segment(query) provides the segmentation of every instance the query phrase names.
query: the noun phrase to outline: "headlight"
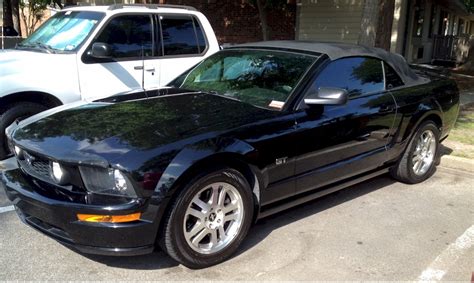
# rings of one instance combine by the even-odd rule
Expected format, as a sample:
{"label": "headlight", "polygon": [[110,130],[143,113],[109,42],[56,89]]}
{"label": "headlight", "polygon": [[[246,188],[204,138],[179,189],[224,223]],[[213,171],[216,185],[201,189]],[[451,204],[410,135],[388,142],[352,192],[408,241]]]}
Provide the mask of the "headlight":
{"label": "headlight", "polygon": [[64,184],[68,183],[68,176],[67,171],[57,162],[53,162],[53,160],[50,164],[50,175],[54,182],[55,182],[60,185],[64,185]]}
{"label": "headlight", "polygon": [[129,179],[120,170],[116,169],[107,169],[101,168],[80,166],[80,171],[83,181],[88,191],[99,194],[111,195],[115,195],[132,197],[136,197],[136,193]]}
{"label": "headlight", "polygon": [[14,150],[16,154],[16,155],[20,155],[22,150],[20,150],[22,149],[17,146],[14,146]]}

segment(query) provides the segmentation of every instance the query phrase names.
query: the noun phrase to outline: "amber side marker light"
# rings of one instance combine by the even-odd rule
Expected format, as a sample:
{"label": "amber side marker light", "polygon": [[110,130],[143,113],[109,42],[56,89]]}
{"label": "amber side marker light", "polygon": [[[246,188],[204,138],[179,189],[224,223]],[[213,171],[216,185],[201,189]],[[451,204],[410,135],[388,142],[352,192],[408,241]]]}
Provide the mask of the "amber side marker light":
{"label": "amber side marker light", "polygon": [[119,223],[136,221],[140,219],[141,213],[140,212],[126,215],[104,215],[82,214],[77,214],[77,216],[78,220],[86,222],[98,222]]}

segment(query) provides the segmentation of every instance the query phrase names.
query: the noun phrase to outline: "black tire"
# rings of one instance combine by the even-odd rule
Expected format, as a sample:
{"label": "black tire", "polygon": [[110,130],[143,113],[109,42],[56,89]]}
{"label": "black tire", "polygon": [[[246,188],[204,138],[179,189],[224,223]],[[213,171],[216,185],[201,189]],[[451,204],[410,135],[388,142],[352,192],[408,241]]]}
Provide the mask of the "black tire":
{"label": "black tire", "polygon": [[13,123],[17,119],[21,120],[38,113],[46,110],[48,108],[37,103],[27,102],[19,102],[12,105],[5,111],[0,115],[0,161],[10,156],[11,154],[10,150],[9,150],[5,134],[5,129]]}
{"label": "black tire", "polygon": [[[254,211],[253,196],[249,184],[242,174],[236,170],[229,168],[224,168],[199,175],[188,183],[174,201],[164,221],[163,231],[159,240],[162,248],[167,254],[178,262],[189,268],[196,269],[208,267],[223,262],[233,255],[247,234],[252,222]],[[221,250],[209,254],[201,253],[192,248],[190,244],[186,241],[184,229],[186,218],[186,212],[193,200],[197,195],[208,187],[218,182],[223,182],[232,185],[240,195],[242,201],[243,213],[243,218],[238,230],[232,240],[227,243]],[[223,219],[222,223],[226,222]]]}
{"label": "black tire", "polygon": [[[439,152],[440,144],[439,142],[440,132],[438,128],[434,122],[430,121],[426,121],[421,124],[418,128],[416,132],[412,137],[402,157],[392,169],[391,167],[391,173],[392,177],[402,182],[410,184],[414,184],[422,182],[434,174],[439,157]],[[416,174],[414,168],[414,164],[413,159],[417,145],[421,135],[427,131],[432,131],[435,141],[435,147],[433,160],[425,172],[421,174]]]}

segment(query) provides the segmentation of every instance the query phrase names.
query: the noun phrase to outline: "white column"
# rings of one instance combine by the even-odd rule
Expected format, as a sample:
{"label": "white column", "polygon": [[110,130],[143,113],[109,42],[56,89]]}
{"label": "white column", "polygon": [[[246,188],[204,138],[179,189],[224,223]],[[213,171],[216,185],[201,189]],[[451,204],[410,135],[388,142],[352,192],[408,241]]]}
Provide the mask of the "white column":
{"label": "white column", "polygon": [[1,45],[1,49],[4,49],[4,44],[3,27],[3,1],[5,0],[0,0],[0,23],[1,31],[0,29]]}
{"label": "white column", "polygon": [[391,47],[390,51],[401,54],[402,50],[403,50],[404,38],[406,26],[407,12],[408,14],[407,7],[407,0],[396,0],[395,2],[394,17],[392,27],[391,43]]}

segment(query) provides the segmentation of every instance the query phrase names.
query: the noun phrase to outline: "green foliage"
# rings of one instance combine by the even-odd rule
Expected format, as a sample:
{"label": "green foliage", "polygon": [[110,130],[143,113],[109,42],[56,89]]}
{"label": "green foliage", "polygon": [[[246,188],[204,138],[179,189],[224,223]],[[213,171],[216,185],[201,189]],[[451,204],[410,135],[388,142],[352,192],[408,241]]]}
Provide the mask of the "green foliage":
{"label": "green foliage", "polygon": [[468,8],[468,10],[472,13],[474,13],[474,0],[465,0],[465,3]]}
{"label": "green foliage", "polygon": [[44,11],[49,7],[47,6],[62,8],[61,0],[19,0],[18,3],[20,12],[22,16],[23,22],[26,29],[26,35],[28,36],[32,33],[44,16]]}

